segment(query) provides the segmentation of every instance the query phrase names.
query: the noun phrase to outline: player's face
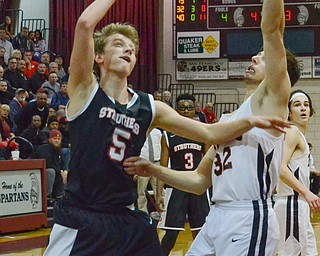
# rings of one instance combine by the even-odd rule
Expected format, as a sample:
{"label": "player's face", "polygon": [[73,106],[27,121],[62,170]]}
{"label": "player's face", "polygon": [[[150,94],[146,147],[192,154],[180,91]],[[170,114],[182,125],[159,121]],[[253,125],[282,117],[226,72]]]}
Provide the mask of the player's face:
{"label": "player's face", "polygon": [[180,100],[178,103],[177,108],[177,112],[181,115],[186,117],[193,118],[195,114],[195,108],[194,104],[192,100]]}
{"label": "player's face", "polygon": [[102,56],[104,64],[108,72],[112,71],[122,75],[126,76],[130,75],[135,65],[136,61],[135,51],[135,47],[132,41],[128,38],[123,35],[119,34],[114,34],[109,37],[105,48],[103,56]]}
{"label": "player's face", "polygon": [[302,125],[306,125],[309,120],[310,116],[310,106],[309,101],[307,97],[302,95],[300,96],[294,97],[290,105],[290,111],[289,115],[290,121],[291,121],[296,124]]}
{"label": "player's face", "polygon": [[252,57],[251,63],[245,72],[244,77],[244,79],[245,83],[252,84],[258,84],[264,79],[265,75],[265,64],[264,51],[260,52],[256,55]]}

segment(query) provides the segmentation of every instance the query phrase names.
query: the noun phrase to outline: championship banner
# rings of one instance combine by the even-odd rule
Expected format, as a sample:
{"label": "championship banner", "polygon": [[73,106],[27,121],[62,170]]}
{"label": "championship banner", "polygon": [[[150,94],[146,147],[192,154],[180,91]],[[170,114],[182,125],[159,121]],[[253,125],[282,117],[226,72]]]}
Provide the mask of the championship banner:
{"label": "championship banner", "polygon": [[210,59],[206,60],[180,60],[176,61],[176,80],[221,80],[228,79],[228,74],[227,70],[228,60],[226,59]]}

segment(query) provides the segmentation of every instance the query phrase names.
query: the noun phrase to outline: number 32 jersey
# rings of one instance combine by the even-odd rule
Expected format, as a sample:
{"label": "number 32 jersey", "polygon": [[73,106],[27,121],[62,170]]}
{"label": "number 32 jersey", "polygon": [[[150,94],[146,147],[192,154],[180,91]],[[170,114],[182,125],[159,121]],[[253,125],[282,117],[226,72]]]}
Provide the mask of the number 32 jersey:
{"label": "number 32 jersey", "polygon": [[71,143],[71,158],[66,195],[70,203],[100,211],[107,211],[111,209],[123,208],[134,203],[137,197],[135,184],[132,177],[125,172],[122,164],[125,159],[131,156],[139,156],[142,147],[146,139],[146,133],[155,115],[155,107],[153,97],[145,93],[138,92],[128,89],[133,95],[132,99],[125,106],[120,104],[110,97],[97,85],[96,86],[85,107],[79,113],[72,117],[68,117]]}
{"label": "number 32 jersey", "polygon": [[[272,193],[278,182],[283,153],[284,135],[277,137],[273,136],[262,129],[254,128],[242,135],[242,136],[226,144],[220,145],[219,144],[212,168],[213,201],[217,203],[244,200],[256,200],[260,199],[264,200],[271,197]],[[251,103],[251,96],[235,112],[221,116],[220,122],[225,122],[237,120],[245,117],[252,116]]]}

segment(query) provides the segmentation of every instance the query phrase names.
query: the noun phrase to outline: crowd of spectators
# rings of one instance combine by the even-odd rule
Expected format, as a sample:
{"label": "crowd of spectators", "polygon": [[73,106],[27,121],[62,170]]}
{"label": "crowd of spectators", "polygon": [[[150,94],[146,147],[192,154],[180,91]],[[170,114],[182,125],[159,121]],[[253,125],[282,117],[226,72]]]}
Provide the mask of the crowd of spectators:
{"label": "crowd of spectators", "polygon": [[[69,99],[68,92],[68,75],[65,71],[62,57],[48,52],[40,30],[30,31],[28,27],[23,27],[15,34],[11,25],[11,19],[8,15],[0,26],[0,160],[10,159],[10,151],[18,149],[20,153],[20,158],[46,159],[47,187],[47,196],[57,198],[62,196],[70,159],[70,147],[67,120],[65,116],[65,107]],[[27,152],[27,146],[24,141],[31,145],[33,151]]]}

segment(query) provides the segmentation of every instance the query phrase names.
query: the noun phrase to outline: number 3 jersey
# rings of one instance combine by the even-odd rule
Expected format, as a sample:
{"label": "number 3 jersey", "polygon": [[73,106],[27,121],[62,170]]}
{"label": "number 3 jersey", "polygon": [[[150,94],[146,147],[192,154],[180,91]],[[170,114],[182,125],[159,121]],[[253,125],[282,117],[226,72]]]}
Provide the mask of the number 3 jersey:
{"label": "number 3 jersey", "polygon": [[[254,128],[245,133],[240,137],[226,144],[219,145],[217,150],[212,169],[213,201],[217,203],[244,200],[256,200],[260,199],[264,200],[271,197],[272,192],[278,182],[283,153],[284,139],[284,134],[276,138],[262,129]],[[252,116],[251,103],[251,96],[234,113],[223,115],[219,122],[225,122],[237,120],[245,117]]]}
{"label": "number 3 jersey", "polygon": [[146,133],[155,115],[155,107],[153,97],[145,93],[138,92],[128,89],[133,95],[132,99],[125,106],[120,104],[110,97],[97,85],[96,86],[87,103],[79,113],[72,117],[68,117],[71,146],[71,155],[70,170],[68,176],[68,183],[66,193],[66,200],[80,207],[90,208],[99,211],[106,211],[131,205],[136,201],[137,197],[135,184],[132,177],[125,172],[122,164],[125,159],[132,156],[139,156],[142,147],[146,139]]}
{"label": "number 3 jersey", "polygon": [[164,131],[164,135],[169,149],[170,165],[172,170],[181,170],[185,171],[192,170],[196,169],[200,162],[203,156],[204,150],[204,143],[197,142],[184,138],[178,136],[169,132]]}

